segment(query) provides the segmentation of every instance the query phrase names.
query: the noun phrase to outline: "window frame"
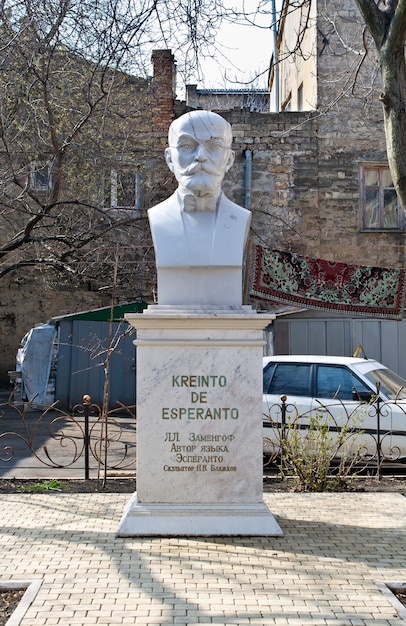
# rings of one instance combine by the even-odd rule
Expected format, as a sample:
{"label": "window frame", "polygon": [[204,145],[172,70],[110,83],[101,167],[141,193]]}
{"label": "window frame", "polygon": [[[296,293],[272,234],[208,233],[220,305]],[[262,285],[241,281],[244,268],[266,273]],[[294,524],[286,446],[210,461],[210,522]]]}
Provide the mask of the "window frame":
{"label": "window frame", "polygon": [[[122,211],[129,212],[140,212],[141,208],[141,176],[136,168],[127,166],[121,167],[113,166],[109,168],[106,168],[103,176],[102,191],[102,206],[104,210]],[[131,175],[133,184],[134,204],[130,205],[119,203],[118,190],[120,174]],[[110,202],[107,201],[109,196]],[[107,188],[109,193],[107,194]]]}
{"label": "window frame", "polygon": [[[385,226],[384,221],[385,214],[384,195],[385,190],[392,190],[396,191],[393,185],[389,186],[385,185],[382,180],[384,171],[386,174],[389,170],[388,164],[384,162],[379,162],[359,161],[360,177],[360,232],[383,232],[387,233],[392,232],[402,232],[405,228],[405,221],[403,208],[398,197],[396,206],[397,214],[397,225],[392,227]],[[379,197],[378,220],[378,224],[376,227],[368,226],[366,218],[367,201],[366,197],[369,187],[366,183],[366,174],[369,170],[377,172],[378,183],[377,188]]]}
{"label": "window frame", "polygon": [[[52,189],[53,185],[52,168],[52,164],[49,160],[43,164],[37,161],[31,161],[29,165],[29,190],[39,193],[49,193]],[[38,178],[38,174],[46,170],[46,183],[42,184]]]}

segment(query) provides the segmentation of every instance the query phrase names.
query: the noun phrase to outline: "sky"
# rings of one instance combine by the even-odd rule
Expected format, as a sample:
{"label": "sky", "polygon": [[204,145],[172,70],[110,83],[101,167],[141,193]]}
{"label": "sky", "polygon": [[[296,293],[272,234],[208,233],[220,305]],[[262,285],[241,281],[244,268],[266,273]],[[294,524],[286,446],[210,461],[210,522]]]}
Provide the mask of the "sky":
{"label": "sky", "polygon": [[[217,49],[216,59],[200,56],[201,70],[200,75],[190,75],[186,80],[186,84],[197,84],[197,88],[219,88],[238,89],[250,87],[260,89],[267,89],[269,67],[273,49],[273,40],[271,2],[269,2],[270,9],[267,15],[257,16],[256,20],[259,26],[253,26],[224,22],[217,35],[215,45]],[[178,65],[178,83],[177,87],[178,97],[184,97],[184,90],[185,86],[181,71]],[[248,0],[229,0],[230,6],[241,9]],[[252,8],[257,5],[257,1],[249,0],[252,4]]]}
{"label": "sky", "polygon": [[[252,85],[258,88],[267,88],[267,83],[269,66],[273,48],[273,35],[270,28],[260,28],[253,26],[247,26],[227,24],[222,27],[217,38],[217,42],[224,52],[224,58],[217,61],[206,59],[202,63],[204,74],[204,78],[198,81],[198,88],[225,88],[233,89],[243,88],[254,79]],[[271,17],[268,22],[271,23]]]}

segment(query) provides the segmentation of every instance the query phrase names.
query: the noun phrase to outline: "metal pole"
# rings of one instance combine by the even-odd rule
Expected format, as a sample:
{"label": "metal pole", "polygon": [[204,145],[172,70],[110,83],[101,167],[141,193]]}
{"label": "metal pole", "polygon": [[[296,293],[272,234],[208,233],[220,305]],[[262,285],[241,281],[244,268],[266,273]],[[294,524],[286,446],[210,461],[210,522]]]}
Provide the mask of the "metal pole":
{"label": "metal pole", "polygon": [[377,404],[376,408],[377,414],[377,462],[378,468],[377,466],[377,471],[378,481],[381,477],[381,448],[380,425],[380,418],[381,414],[380,403],[380,381],[377,384]]}
{"label": "metal pole", "polygon": [[281,471],[282,475],[284,474],[284,470],[285,462],[284,464],[285,454],[285,449],[286,427],[286,406],[287,396],[284,394],[281,398],[281,431],[282,429],[281,436]]}
{"label": "metal pole", "polygon": [[89,417],[91,398],[89,395],[83,395],[84,417],[84,441],[85,463],[85,480],[89,480],[89,447],[90,443],[89,438]]}

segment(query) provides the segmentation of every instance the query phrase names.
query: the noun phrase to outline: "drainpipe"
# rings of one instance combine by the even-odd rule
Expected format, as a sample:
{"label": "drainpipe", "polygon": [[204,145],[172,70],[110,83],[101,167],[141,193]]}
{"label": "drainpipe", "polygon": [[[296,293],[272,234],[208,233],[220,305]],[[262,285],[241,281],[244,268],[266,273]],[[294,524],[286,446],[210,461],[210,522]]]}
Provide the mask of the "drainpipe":
{"label": "drainpipe", "polygon": [[[246,149],[244,153],[246,159],[245,176],[245,196],[244,205],[247,210],[251,203],[252,170],[252,150]],[[243,300],[243,304],[247,304],[248,300],[248,268],[247,259],[250,255],[250,251],[251,243],[248,239],[247,247],[244,253],[243,262],[243,281],[242,288]]]}
{"label": "drainpipe", "polygon": [[273,52],[274,60],[274,74],[275,96],[275,112],[279,112],[279,73],[278,52],[277,39],[278,29],[277,24],[276,11],[275,0],[272,0],[271,4],[272,20],[273,41],[274,53]]}
{"label": "drainpipe", "polygon": [[246,159],[245,178],[245,199],[244,206],[248,209],[251,203],[251,198],[252,176],[252,150],[246,149],[244,153]]}

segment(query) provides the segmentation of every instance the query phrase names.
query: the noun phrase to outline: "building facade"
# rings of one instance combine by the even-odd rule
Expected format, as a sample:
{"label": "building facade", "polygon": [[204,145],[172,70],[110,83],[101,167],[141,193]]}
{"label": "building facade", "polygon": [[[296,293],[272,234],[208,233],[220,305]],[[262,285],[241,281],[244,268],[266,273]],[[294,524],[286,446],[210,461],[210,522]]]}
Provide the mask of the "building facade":
{"label": "building facade", "polygon": [[251,112],[268,112],[270,108],[270,95],[268,90],[258,90],[254,88],[250,89],[198,89],[196,84],[186,85],[186,107],[193,109],[204,109],[214,111],[220,111],[238,109],[248,110]]}

